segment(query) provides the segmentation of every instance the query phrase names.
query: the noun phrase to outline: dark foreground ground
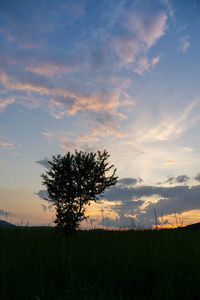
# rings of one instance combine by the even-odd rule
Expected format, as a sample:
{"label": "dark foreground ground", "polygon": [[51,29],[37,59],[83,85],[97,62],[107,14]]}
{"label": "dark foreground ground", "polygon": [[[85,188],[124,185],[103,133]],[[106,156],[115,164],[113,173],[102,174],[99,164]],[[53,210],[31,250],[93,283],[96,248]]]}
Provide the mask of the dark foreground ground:
{"label": "dark foreground ground", "polygon": [[95,299],[146,299],[200,299],[200,230],[182,230],[138,231],[130,231],[126,232],[120,231],[83,231],[69,237],[56,233],[53,229],[29,229],[16,228],[12,229],[0,229],[0,300],[32,299],[37,300],[60,299]]}

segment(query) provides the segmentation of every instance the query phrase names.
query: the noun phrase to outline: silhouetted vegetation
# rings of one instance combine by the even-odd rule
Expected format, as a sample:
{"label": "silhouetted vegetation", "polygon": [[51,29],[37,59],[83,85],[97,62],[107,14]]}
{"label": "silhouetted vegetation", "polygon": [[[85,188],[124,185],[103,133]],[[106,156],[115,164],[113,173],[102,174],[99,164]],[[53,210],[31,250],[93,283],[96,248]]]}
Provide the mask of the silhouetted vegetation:
{"label": "silhouetted vegetation", "polygon": [[71,299],[89,300],[114,299],[130,300],[135,299],[165,299],[199,299],[200,293],[200,231],[161,230],[147,231],[77,231],[77,234],[68,237],[52,229],[27,229],[0,229],[0,300],[16,299],[43,300],[54,299],[58,300]]}
{"label": "silhouetted vegetation", "polygon": [[52,166],[46,174],[42,174],[43,183],[47,188],[49,198],[44,200],[50,201],[56,208],[56,220],[55,218],[56,227],[66,232],[72,231],[78,228],[81,221],[85,219],[85,213],[86,205],[92,201],[96,201],[101,194],[109,187],[116,184],[117,178],[115,175],[116,169],[108,176],[106,176],[114,166],[108,163],[109,154],[105,150],[102,154],[99,150],[96,154],[92,152],[88,153],[75,151],[75,155],[69,152],[64,156],[53,156],[53,161],[48,163]]}

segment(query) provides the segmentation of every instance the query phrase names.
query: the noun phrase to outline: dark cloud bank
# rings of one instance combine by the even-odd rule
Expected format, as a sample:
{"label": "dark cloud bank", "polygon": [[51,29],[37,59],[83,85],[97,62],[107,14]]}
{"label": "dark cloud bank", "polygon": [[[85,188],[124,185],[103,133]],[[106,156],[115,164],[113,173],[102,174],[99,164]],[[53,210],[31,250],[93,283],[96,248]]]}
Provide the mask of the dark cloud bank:
{"label": "dark cloud bank", "polygon": [[[107,217],[99,223],[100,225],[104,224],[105,225],[120,227],[132,227],[134,223],[137,227],[139,223],[143,227],[149,227],[155,224],[155,218],[154,211],[156,210],[158,217],[165,216],[165,223],[167,223],[167,216],[175,213],[180,214],[188,211],[200,209],[200,185],[192,186],[186,185],[189,179],[188,175],[181,175],[177,177],[166,181],[165,180],[164,185],[167,182],[170,186],[154,186],[140,185],[143,182],[141,178],[123,178],[118,181],[117,185],[112,187],[104,193],[104,199],[111,203],[110,209],[114,210],[119,216],[114,220]],[[48,196],[46,190],[41,190],[36,194],[42,199]],[[193,178],[197,181],[199,181],[200,174],[199,173]],[[156,203],[152,202],[152,198],[156,196]],[[100,203],[103,204],[103,200],[99,200]],[[45,212],[48,209],[43,207]],[[173,186],[171,186],[172,184],[177,184]]]}
{"label": "dark cloud bank", "polygon": [[[103,222],[107,222],[111,226],[121,227],[126,226],[130,227],[132,222],[139,223],[143,226],[147,227],[155,224],[154,210],[156,210],[158,218],[162,215],[165,216],[176,213],[179,214],[192,210],[200,209],[200,185],[190,187],[190,186],[185,184],[189,179],[189,177],[185,175],[181,175],[176,178],[173,178],[173,182],[169,181],[167,183],[174,184],[180,183],[185,185],[177,185],[168,187],[162,186],[155,186],[137,185],[132,181],[131,185],[119,184],[105,192],[105,198],[109,201],[115,201],[116,205],[113,205],[113,209],[118,213],[119,217],[114,220],[108,218]],[[155,203],[151,202],[151,197],[161,198]],[[199,180],[197,175],[194,179]],[[142,208],[141,205],[145,205],[145,208]],[[145,200],[141,199],[145,196]],[[120,183],[124,181],[123,180],[118,182]],[[133,219],[130,215],[134,216]],[[148,196],[149,200],[146,200]]]}

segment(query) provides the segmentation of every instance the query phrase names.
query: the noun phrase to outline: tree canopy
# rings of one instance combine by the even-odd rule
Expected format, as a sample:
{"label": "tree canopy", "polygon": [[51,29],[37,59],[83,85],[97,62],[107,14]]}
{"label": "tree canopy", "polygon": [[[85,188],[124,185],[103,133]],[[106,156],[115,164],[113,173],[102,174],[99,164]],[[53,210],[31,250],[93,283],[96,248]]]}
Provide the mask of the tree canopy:
{"label": "tree canopy", "polygon": [[109,164],[108,159],[110,156],[106,150],[89,153],[75,150],[75,154],[68,153],[64,156],[59,155],[53,156],[53,160],[48,162],[51,167],[46,173],[41,175],[43,179],[43,184],[47,187],[48,197],[44,199],[50,202],[56,207],[56,220],[55,218],[56,227],[65,231],[70,231],[78,228],[82,220],[86,219],[85,213],[86,207],[92,201],[96,202],[105,190],[111,186],[117,184],[116,169],[113,170],[114,165]]}

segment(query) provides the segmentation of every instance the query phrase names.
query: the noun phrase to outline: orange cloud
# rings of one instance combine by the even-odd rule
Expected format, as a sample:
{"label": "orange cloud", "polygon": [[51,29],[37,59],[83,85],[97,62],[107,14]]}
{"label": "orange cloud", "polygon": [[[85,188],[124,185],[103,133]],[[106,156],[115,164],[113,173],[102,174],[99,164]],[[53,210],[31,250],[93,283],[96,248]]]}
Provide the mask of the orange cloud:
{"label": "orange cloud", "polygon": [[11,143],[0,141],[0,148],[5,149],[5,148],[8,149],[13,149],[14,147],[12,143]]}
{"label": "orange cloud", "polygon": [[169,161],[164,161],[163,164],[176,164],[178,162],[171,160],[167,160]]}

